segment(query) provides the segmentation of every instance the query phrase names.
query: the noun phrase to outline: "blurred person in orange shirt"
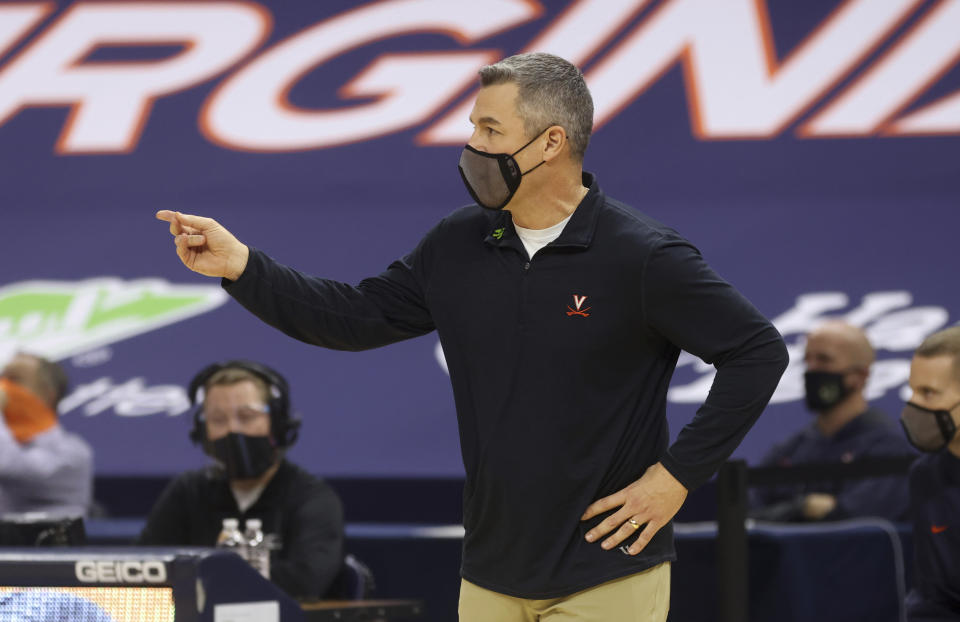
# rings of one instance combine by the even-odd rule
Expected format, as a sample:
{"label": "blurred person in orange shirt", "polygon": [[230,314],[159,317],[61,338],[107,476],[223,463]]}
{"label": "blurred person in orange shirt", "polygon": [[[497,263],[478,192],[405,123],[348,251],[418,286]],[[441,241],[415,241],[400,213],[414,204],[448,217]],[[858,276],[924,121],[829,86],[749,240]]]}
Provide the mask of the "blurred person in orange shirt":
{"label": "blurred person in orange shirt", "polygon": [[90,447],[81,437],[66,430],[60,425],[56,408],[68,389],[68,377],[60,365],[42,357],[18,352],[0,371],[0,409],[4,413],[0,420],[0,514],[43,512],[52,516],[84,516],[92,503],[93,453]]}

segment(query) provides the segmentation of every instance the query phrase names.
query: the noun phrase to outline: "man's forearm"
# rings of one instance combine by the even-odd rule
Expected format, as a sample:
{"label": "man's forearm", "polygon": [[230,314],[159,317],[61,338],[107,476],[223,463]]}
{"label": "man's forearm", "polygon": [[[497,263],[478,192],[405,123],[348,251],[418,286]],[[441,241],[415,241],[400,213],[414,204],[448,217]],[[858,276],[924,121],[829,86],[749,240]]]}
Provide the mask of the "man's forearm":
{"label": "man's forearm", "polygon": [[416,319],[421,325],[409,325],[386,316],[381,309],[403,307],[381,291],[373,287],[362,288],[335,281],[309,276],[274,261],[260,251],[252,250],[245,271],[236,282],[223,281],[224,289],[246,308],[263,321],[292,337],[311,344],[333,349],[354,351],[377,347],[426,333],[433,328],[428,316]]}
{"label": "man's forearm", "polygon": [[770,330],[754,338],[753,342],[720,365],[707,400],[690,423],[681,430],[676,441],[661,459],[665,467],[688,489],[695,488],[709,479],[736,448],[767,405],[788,362],[787,351],[779,334],[771,325]]}

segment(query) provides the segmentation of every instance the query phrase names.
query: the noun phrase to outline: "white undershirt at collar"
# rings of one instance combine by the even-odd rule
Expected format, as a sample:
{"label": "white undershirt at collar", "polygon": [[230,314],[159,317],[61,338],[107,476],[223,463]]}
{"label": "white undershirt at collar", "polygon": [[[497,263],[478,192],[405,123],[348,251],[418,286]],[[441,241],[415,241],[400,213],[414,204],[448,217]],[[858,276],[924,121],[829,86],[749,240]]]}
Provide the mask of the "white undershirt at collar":
{"label": "white undershirt at collar", "polygon": [[239,488],[232,484],[229,485],[241,513],[246,512],[249,508],[253,506],[266,487],[267,483],[263,483],[249,490],[244,490]]}
{"label": "white undershirt at collar", "polygon": [[523,243],[529,257],[532,258],[537,252],[548,244],[557,239],[572,216],[572,212],[571,215],[553,226],[543,229],[527,229],[514,224],[515,229],[519,237]]}

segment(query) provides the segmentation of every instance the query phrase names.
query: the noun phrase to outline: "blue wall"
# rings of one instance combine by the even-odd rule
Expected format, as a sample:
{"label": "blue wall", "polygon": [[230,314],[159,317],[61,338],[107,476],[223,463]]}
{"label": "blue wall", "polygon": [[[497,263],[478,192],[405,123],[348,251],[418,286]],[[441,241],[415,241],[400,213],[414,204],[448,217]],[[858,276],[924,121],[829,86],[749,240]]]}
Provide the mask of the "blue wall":
{"label": "blue wall", "polygon": [[[432,335],[372,352],[349,354],[312,348],[276,333],[223,296],[217,283],[189,272],[178,262],[164,224],[152,218],[158,208],[214,216],[244,241],[306,272],[353,282],[379,271],[411,248],[435,221],[469,200],[455,168],[464,137],[437,138],[442,125],[472,98],[475,68],[493,58],[534,49],[554,50],[581,63],[598,103],[598,124],[585,163],[610,194],[680,230],[784,332],[794,360],[773,402],[737,453],[751,460],[809,419],[799,400],[803,333],[826,315],[846,315],[865,326],[880,351],[871,396],[894,416],[899,410],[910,353],[926,334],[958,320],[960,293],[952,283],[960,209],[957,11],[935,2],[693,0],[577,2],[503,0],[493,3],[268,1],[213,4],[231,15],[188,13],[206,3],[170,3],[165,14],[143,14],[134,2],[112,2],[96,14],[85,4],[59,3],[46,15],[39,4],[1,3],[0,62],[0,204],[4,234],[0,246],[0,359],[19,347],[62,359],[75,384],[62,421],[94,444],[98,474],[167,475],[202,463],[204,457],[187,440],[189,410],[181,387],[209,361],[237,356],[262,360],[288,375],[305,426],[291,457],[313,471],[338,477],[456,477],[462,474],[452,396]],[[669,414],[673,434],[689,420],[709,387],[710,369],[684,357],[674,379]],[[914,48],[926,50],[905,76],[890,72]],[[836,120],[844,106],[853,111],[846,126]],[[874,87],[883,97],[857,96]]]}

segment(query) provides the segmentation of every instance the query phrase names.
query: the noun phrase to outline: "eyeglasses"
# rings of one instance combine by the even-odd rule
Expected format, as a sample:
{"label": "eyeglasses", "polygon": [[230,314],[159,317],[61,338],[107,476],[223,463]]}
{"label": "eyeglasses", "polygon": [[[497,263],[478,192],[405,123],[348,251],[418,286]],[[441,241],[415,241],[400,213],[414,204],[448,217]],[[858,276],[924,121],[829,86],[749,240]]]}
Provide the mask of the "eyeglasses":
{"label": "eyeglasses", "polygon": [[250,428],[269,416],[269,413],[263,409],[250,406],[241,406],[232,414],[221,411],[217,411],[204,413],[204,418],[209,426],[213,428],[227,428],[231,427],[231,419],[235,422],[239,428]]}

